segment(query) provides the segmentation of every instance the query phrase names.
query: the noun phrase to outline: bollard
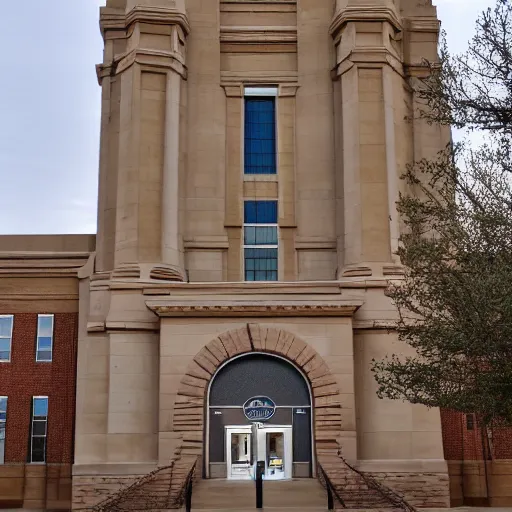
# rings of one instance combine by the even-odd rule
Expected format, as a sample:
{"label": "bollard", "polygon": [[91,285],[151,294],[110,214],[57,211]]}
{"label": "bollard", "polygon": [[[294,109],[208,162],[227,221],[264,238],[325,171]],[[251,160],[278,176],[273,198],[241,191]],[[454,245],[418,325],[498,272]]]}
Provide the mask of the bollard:
{"label": "bollard", "polygon": [[265,471],[265,461],[258,461],[256,465],[256,509],[263,509],[263,475]]}

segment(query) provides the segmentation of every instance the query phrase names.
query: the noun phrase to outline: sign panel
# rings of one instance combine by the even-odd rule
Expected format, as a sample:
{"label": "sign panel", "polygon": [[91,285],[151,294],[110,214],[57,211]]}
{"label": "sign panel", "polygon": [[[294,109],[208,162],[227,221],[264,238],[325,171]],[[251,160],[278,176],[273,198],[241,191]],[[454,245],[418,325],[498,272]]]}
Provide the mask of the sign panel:
{"label": "sign panel", "polygon": [[270,398],[262,396],[259,396],[248,399],[243,406],[244,414],[248,420],[255,422],[260,422],[269,420],[274,414],[276,409],[276,405]]}

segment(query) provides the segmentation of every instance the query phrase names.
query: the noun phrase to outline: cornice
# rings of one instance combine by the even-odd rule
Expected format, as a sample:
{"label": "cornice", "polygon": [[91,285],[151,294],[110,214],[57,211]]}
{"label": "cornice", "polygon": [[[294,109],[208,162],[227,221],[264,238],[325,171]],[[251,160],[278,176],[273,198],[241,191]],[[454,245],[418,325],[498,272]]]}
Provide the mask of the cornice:
{"label": "cornice", "polygon": [[437,18],[433,17],[410,17],[405,19],[405,23],[408,30],[414,32],[425,32],[429,33],[434,32],[439,32],[441,26],[441,22]]}
{"label": "cornice", "polygon": [[336,38],[338,33],[344,25],[350,22],[373,21],[389,22],[394,28],[398,32],[402,30],[402,25],[396,13],[393,9],[385,7],[378,6],[352,7],[348,7],[336,13],[334,18],[330,26],[329,32],[333,38]]}
{"label": "cornice", "polygon": [[126,30],[133,24],[138,22],[143,23],[171,25],[179,25],[187,36],[190,32],[190,26],[187,15],[177,9],[153,6],[142,6],[138,5],[125,14],[122,10],[103,7],[100,11],[100,29],[104,38],[106,30]]}
{"label": "cornice", "polygon": [[34,252],[36,251],[16,252],[4,252],[0,253],[0,275],[3,277],[13,276],[14,277],[36,277],[40,276],[45,277],[76,277],[80,269],[89,261],[90,253],[80,252]]}
{"label": "cornice", "polygon": [[282,317],[313,316],[318,317],[323,316],[350,317],[363,305],[363,301],[359,300],[318,303],[302,301],[253,301],[249,300],[243,301],[214,301],[210,302],[165,300],[146,300],[147,307],[160,317],[240,317]]}

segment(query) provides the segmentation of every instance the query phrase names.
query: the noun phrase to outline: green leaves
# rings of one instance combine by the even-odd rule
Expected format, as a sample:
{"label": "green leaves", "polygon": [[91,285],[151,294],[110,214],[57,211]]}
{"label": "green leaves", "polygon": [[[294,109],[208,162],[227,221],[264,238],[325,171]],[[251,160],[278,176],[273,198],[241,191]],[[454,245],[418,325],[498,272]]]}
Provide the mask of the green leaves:
{"label": "green leaves", "polygon": [[497,420],[512,423],[512,139],[512,6],[507,2],[498,2],[496,9],[484,12],[476,25],[478,32],[465,55],[452,58],[444,45],[441,49],[442,67],[431,67],[432,75],[425,83],[422,93],[426,106],[421,115],[433,123],[452,124],[461,127],[486,130],[488,143],[476,149],[462,145],[450,145],[433,160],[424,160],[410,167],[403,178],[410,193],[401,195],[397,205],[404,227],[397,253],[406,268],[403,281],[390,287],[387,293],[399,310],[399,318],[396,327],[400,340],[416,350],[415,357],[391,356],[381,361],[374,361],[372,366],[378,385],[379,396],[469,413],[475,413],[487,423]]}

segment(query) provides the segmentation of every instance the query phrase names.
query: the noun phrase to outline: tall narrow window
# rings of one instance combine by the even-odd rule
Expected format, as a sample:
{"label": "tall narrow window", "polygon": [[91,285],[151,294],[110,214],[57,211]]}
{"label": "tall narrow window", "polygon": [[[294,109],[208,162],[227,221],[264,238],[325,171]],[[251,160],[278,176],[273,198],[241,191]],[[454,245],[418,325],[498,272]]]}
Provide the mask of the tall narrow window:
{"label": "tall narrow window", "polygon": [[0,362],[9,362],[11,359],[12,331],[13,331],[13,315],[0,315]]}
{"label": "tall narrow window", "polygon": [[245,201],[244,206],[244,255],[245,277],[246,281],[278,281],[278,248],[277,201]]}
{"label": "tall narrow window", "polygon": [[0,396],[0,464],[3,464],[5,460],[5,434],[6,428],[7,406],[7,396]]}
{"label": "tall narrow window", "polygon": [[54,315],[40,314],[38,317],[37,342],[36,347],[36,361],[41,362],[52,362],[53,339],[54,319]]}
{"label": "tall narrow window", "polygon": [[48,422],[48,397],[38,396],[33,398],[31,429],[31,439],[30,462],[46,462],[46,457],[47,424]]}
{"label": "tall narrow window", "polygon": [[244,149],[244,174],[276,174],[277,165],[276,148],[276,100],[277,88],[245,88],[245,126]]}

